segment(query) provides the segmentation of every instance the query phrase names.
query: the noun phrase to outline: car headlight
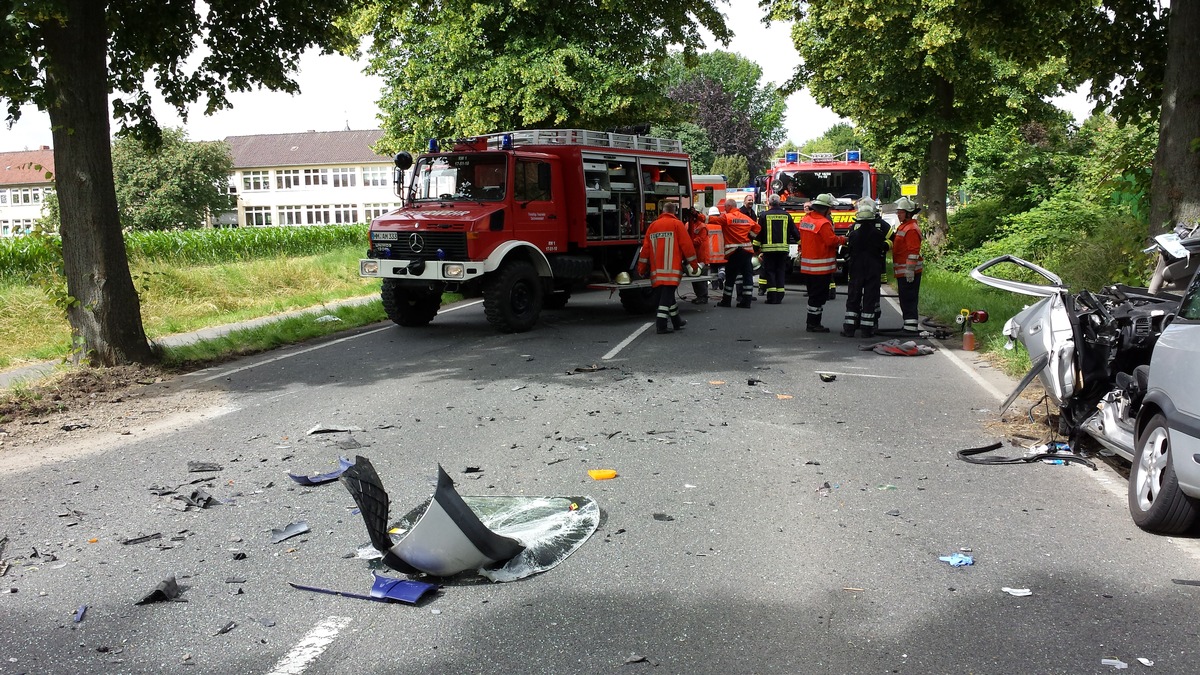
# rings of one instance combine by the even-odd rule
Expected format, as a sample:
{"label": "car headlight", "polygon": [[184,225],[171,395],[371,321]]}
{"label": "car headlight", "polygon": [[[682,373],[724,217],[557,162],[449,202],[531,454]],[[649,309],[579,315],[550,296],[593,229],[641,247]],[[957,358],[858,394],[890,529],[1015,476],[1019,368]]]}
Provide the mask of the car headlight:
{"label": "car headlight", "polygon": [[443,264],[442,271],[444,277],[450,279],[460,279],[465,277],[465,269],[463,264],[459,263],[448,263]]}
{"label": "car headlight", "polygon": [[375,260],[360,260],[360,276],[376,276],[379,272],[379,263]]}

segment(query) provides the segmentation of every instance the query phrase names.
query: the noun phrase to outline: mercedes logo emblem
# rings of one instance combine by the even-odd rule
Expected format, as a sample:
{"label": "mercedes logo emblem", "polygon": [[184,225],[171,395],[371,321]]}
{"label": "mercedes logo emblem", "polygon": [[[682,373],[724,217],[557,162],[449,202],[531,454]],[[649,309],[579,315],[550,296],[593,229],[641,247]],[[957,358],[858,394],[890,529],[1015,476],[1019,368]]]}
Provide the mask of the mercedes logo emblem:
{"label": "mercedes logo emblem", "polygon": [[409,242],[411,251],[415,253],[419,253],[423,251],[424,247],[424,239],[420,234],[414,233],[409,236]]}

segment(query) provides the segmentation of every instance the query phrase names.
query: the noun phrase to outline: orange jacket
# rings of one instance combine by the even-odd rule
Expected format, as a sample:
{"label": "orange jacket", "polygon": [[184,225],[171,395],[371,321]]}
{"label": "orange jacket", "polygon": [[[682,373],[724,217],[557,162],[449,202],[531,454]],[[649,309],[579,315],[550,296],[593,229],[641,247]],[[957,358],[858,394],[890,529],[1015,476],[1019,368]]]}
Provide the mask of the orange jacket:
{"label": "orange jacket", "polygon": [[680,284],[682,273],[681,263],[693,266],[696,262],[695,250],[683,223],[676,216],[664,213],[650,225],[646,232],[637,264],[637,272],[643,277],[649,274],[654,287]]}
{"label": "orange jacket", "polygon": [[906,271],[911,267],[914,273],[919,275],[923,270],[923,258],[921,254],[922,235],[915,219],[910,218],[899,225],[894,234],[894,241],[892,250],[894,271],[896,278],[902,278],[906,276]]}
{"label": "orange jacket", "polygon": [[724,213],[724,225],[725,253],[727,255],[738,249],[753,253],[752,239],[761,229],[758,223],[735,208]]}
{"label": "orange jacket", "polygon": [[835,273],[837,249],[840,244],[845,243],[845,237],[837,235],[829,218],[813,210],[805,215],[799,224],[800,240],[800,273],[822,275]]}
{"label": "orange jacket", "polygon": [[726,263],[724,234],[722,226],[723,218],[715,216],[702,221],[698,220],[695,224],[693,232],[693,240],[699,261],[706,264],[721,264]]}

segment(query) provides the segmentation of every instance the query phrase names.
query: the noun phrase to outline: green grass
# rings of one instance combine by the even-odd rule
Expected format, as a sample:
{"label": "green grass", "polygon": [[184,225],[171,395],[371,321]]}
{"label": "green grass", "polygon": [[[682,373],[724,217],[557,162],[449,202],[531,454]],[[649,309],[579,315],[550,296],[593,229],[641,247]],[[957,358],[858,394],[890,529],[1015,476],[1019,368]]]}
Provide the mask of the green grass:
{"label": "green grass", "polygon": [[953,321],[961,309],[986,310],[989,315],[989,322],[973,326],[976,335],[977,351],[992,355],[1005,372],[1011,375],[1021,375],[1030,368],[1028,353],[1019,344],[1011,351],[1004,349],[1007,339],[1001,332],[1005,321],[1038,299],[994,289],[972,279],[965,273],[951,272],[927,265],[922,276],[920,295],[920,312],[953,329],[958,336],[963,330]]}

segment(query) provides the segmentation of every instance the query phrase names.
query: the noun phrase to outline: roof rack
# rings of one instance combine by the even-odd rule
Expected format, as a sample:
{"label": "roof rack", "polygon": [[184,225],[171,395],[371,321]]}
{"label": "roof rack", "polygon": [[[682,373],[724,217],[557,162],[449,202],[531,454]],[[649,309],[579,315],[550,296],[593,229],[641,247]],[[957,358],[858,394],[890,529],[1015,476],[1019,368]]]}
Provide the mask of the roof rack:
{"label": "roof rack", "polygon": [[577,145],[636,150],[647,150],[667,152],[682,152],[682,142],[675,139],[666,139],[635,135],[574,129],[557,130],[544,129],[502,132],[477,137],[486,139],[488,149],[505,149],[505,138],[509,138],[507,147],[514,148],[525,146],[552,145]]}

